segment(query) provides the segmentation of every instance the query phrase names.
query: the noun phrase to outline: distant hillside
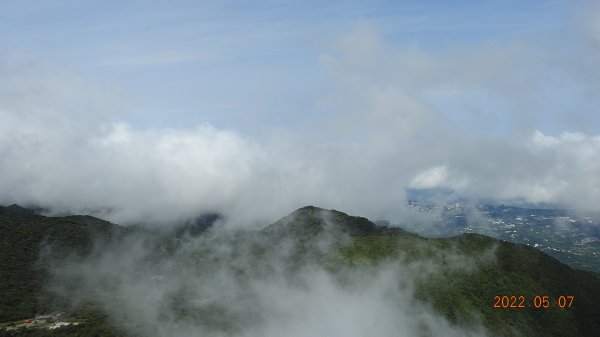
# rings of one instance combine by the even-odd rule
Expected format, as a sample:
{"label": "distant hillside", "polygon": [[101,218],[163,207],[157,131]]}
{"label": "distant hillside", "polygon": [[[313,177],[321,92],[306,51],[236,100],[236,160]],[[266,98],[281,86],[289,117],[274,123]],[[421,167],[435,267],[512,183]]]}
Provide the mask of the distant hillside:
{"label": "distant hillside", "polygon": [[[245,282],[256,275],[268,275],[273,255],[283,260],[291,278],[306,264],[317,264],[344,283],[344,275],[350,270],[367,270],[374,266],[403,266],[417,282],[415,292],[417,298],[457,326],[483,325],[492,336],[591,336],[600,330],[600,277],[596,274],[572,269],[534,248],[473,234],[441,239],[425,238],[400,229],[379,227],[366,218],[350,216],[342,212],[309,206],[298,210],[257,232],[240,232],[227,237],[204,237],[209,225],[202,224],[198,229],[165,233],[145,232],[145,236],[153,238],[144,244],[152,256],[143,259],[148,264],[135,273],[154,268],[162,261],[194,270],[201,270],[212,273],[216,265],[227,264],[235,271],[236,282]],[[127,238],[139,233],[102,220],[87,216],[44,217],[15,205],[0,209],[0,323],[30,317],[38,313],[55,310],[62,305],[60,300],[43,291],[49,276],[46,261],[58,261],[70,255],[83,256],[89,254],[97,241],[112,242],[112,249],[127,249]],[[192,309],[185,299],[186,291],[173,293],[179,302],[169,301],[169,306],[175,305],[181,322],[199,322],[218,331],[236,331],[232,317],[239,317],[239,312],[229,313],[224,309],[216,310],[212,304],[204,309]],[[527,307],[522,309],[494,308],[495,296],[523,296]],[[547,296],[553,307],[542,309],[533,308],[535,296]],[[556,307],[559,296],[575,296],[572,307],[563,309]],[[119,335],[114,330],[99,323],[89,324],[103,333],[97,335]],[[137,325],[129,329],[143,335],[146,327]],[[97,296],[112,296],[110,291],[89,295],[92,300]],[[71,333],[62,335],[96,335],[75,330]],[[227,250],[226,254],[210,251],[222,248]],[[193,243],[200,239],[211,244]],[[65,288],[78,287],[78,281]],[[53,332],[47,331],[44,335],[53,336]],[[423,337],[432,334],[424,330]],[[66,331],[57,329],[57,335]],[[158,279],[166,276],[151,276]]]}

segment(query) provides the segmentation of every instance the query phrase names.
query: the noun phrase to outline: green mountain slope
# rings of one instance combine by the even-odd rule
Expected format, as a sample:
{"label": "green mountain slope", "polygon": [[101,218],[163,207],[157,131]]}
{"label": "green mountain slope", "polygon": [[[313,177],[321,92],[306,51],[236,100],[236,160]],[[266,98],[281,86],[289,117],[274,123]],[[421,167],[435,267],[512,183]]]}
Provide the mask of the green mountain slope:
{"label": "green mountain slope", "polygon": [[[353,217],[337,211],[327,211],[313,207],[304,207],[267,228],[265,232],[275,232],[284,237],[288,233],[293,233],[307,242],[312,242],[330,227],[337,227],[336,233],[348,234],[352,239],[329,259],[335,263],[356,266],[376,264],[383,261],[401,261],[405,263],[428,261],[434,272],[427,272],[427,279],[420,283],[417,289],[417,295],[454,323],[467,323],[471,319],[478,319],[496,335],[548,336],[591,336],[600,330],[600,278],[597,274],[575,270],[538,250],[529,246],[506,242],[476,234],[467,234],[445,239],[431,239],[408,233],[400,229],[377,227],[365,218]],[[493,308],[494,296],[523,296],[526,308]],[[571,308],[558,308],[559,296],[574,296],[574,303]],[[534,301],[536,296],[547,296],[551,307],[536,309]]]}
{"label": "green mountain slope", "polygon": [[[51,260],[53,267],[73,256],[101,255],[102,250],[124,252],[141,236],[146,238],[140,246],[150,252],[127,265],[117,253],[100,261],[115,264],[115,273],[93,275],[91,286],[82,289],[89,293],[89,300],[103,299],[110,303],[120,303],[123,294],[118,295],[124,279],[119,276],[131,269],[128,281],[159,288],[163,279],[181,272],[184,277],[179,289],[167,281],[171,288],[169,298],[156,302],[176,324],[199,324],[213,331],[234,332],[257,319],[253,316],[245,317],[242,311],[222,306],[218,299],[206,302],[191,301],[197,292],[194,275],[215,275],[223,272],[223,265],[232,272],[227,282],[245,285],[257,278],[268,278],[276,272],[294,280],[306,270],[306,266],[320,266],[343,285],[349,272],[394,269],[411,277],[399,278],[397,282],[414,281],[414,294],[417,300],[455,325],[463,327],[484,326],[491,336],[593,336],[600,328],[600,277],[596,274],[572,269],[534,248],[472,234],[443,239],[426,238],[395,228],[378,227],[367,219],[309,206],[298,210],[258,232],[242,232],[219,236],[210,232],[196,236],[169,235],[164,232],[134,231],[91,217],[43,217],[16,206],[0,207],[0,322],[26,318],[61,307],[61,299],[45,292],[45,283],[55,276],[45,269]],[[119,334],[103,323],[103,305],[87,311],[94,332],[86,335],[115,335]],[[523,296],[524,308],[493,308],[495,296]],[[80,278],[61,279],[67,291],[82,287]],[[144,324],[132,323],[131,334],[146,335],[153,333]],[[54,331],[37,332],[41,335],[85,335],[76,329],[66,334],[66,329]],[[535,296],[546,296],[551,307],[535,309]],[[570,308],[556,307],[561,296],[575,296]],[[99,275],[104,277],[101,290],[93,280]],[[235,295],[252,303],[251,293]],[[90,264],[89,270],[99,269],[102,264]],[[422,336],[436,335],[424,330]],[[100,240],[111,245],[95,245]],[[122,262],[125,266],[123,270],[117,269]]]}
{"label": "green mountain slope", "polygon": [[[90,252],[95,240],[109,240],[124,234],[125,229],[117,225],[89,216],[46,217],[38,215],[17,205],[12,205],[7,207],[0,207],[0,322],[9,322],[34,317],[35,315],[68,308],[66,304],[47,292],[45,285],[48,280],[47,260],[58,259],[73,255],[84,255]],[[59,328],[55,332],[57,336],[66,331],[92,336],[96,332],[113,331],[109,328],[96,326],[92,324],[87,326]],[[96,321],[101,320],[99,315],[91,315],[92,319]],[[36,335],[47,335],[39,330]],[[90,312],[83,314],[89,318]]]}

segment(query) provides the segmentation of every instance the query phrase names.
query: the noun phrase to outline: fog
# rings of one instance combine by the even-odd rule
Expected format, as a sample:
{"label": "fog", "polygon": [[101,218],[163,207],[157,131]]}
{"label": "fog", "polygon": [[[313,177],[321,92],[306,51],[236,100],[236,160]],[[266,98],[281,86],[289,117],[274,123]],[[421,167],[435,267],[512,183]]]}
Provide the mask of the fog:
{"label": "fog", "polygon": [[92,303],[108,315],[109,321],[130,334],[148,336],[391,336],[485,336],[486,332],[480,323],[478,313],[474,312],[459,325],[451,323],[428,304],[414,298],[416,284],[436,279],[441,283],[449,271],[464,273],[476,272],[479,266],[494,263],[494,247],[480,257],[466,256],[449,249],[437,252],[430,246],[432,253],[443,257],[443,265],[428,259],[407,261],[402,254],[376,263],[327,265],[327,260],[311,257],[314,253],[337,257],[338,249],[345,247],[343,236],[338,227],[329,224],[320,236],[310,243],[309,251],[303,251],[297,238],[289,236],[275,241],[261,234],[234,231],[217,227],[198,237],[185,236],[174,244],[167,244],[162,237],[135,235],[119,243],[99,244],[94,253],[85,258],[72,258],[56,262],[51,268],[51,278],[47,288],[77,308],[84,303]]}

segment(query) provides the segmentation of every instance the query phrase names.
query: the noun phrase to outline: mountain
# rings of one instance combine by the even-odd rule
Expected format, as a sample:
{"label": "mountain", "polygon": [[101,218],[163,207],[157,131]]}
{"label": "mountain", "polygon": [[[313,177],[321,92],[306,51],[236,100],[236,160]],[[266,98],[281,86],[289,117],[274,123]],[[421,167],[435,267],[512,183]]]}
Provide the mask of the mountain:
{"label": "mountain", "polygon": [[[430,261],[441,272],[418,286],[417,293],[420,298],[432,304],[434,308],[455,323],[459,323],[473,313],[480,313],[485,326],[499,335],[552,336],[590,336],[600,329],[600,277],[596,273],[575,270],[531,246],[507,242],[476,234],[464,234],[449,238],[426,238],[395,228],[378,227],[365,218],[353,217],[337,211],[327,211],[313,207],[306,207],[295,212],[267,228],[268,232],[276,232],[284,238],[286,233],[292,233],[307,240],[316,238],[323,234],[328,226],[336,228],[339,233],[348,233],[353,239],[341,249],[336,262],[356,266],[375,263],[386,260]],[[568,310],[555,307],[544,309],[535,309],[533,302],[535,296],[546,296],[555,301],[561,296],[573,296],[578,303]],[[528,307],[521,309],[493,309],[494,296],[523,296]],[[462,268],[453,268],[452,263],[457,257],[463,261],[471,259],[478,267],[468,273]],[[478,257],[489,255],[493,251],[492,262],[477,261]]]}
{"label": "mountain", "polygon": [[[44,291],[48,276],[46,260],[53,259],[59,259],[71,255],[83,255],[89,253],[95,241],[100,240],[112,240],[124,234],[127,229],[103,220],[88,216],[44,217],[17,205],[12,205],[7,207],[0,207],[0,295],[0,323],[21,320],[32,317],[38,314],[68,308],[65,304]],[[96,329],[93,325],[77,329],[84,333]],[[102,327],[97,331],[113,331],[108,328]],[[94,319],[98,319],[99,315],[93,315]]]}
{"label": "mountain", "polygon": [[[447,320],[451,325],[466,328],[482,325],[491,336],[591,336],[600,330],[600,278],[598,274],[573,269],[533,247],[507,242],[476,234],[465,234],[449,238],[427,238],[396,228],[380,227],[365,218],[311,206],[302,208],[259,231],[242,231],[225,235],[210,230],[216,216],[200,223],[199,230],[169,233],[125,228],[90,216],[44,217],[14,205],[0,208],[0,323],[30,317],[36,314],[69,309],[72,315],[86,315],[88,324],[69,328],[73,335],[150,335],[156,331],[147,327],[150,323],[127,324],[117,319],[106,320],[107,306],[97,303],[119,303],[133,288],[123,288],[123,281],[137,282],[141,288],[168,285],[172,296],[158,302],[161,309],[170,310],[166,316],[177,325],[201,325],[212,331],[233,333],[261,318],[250,318],[240,309],[227,307],[218,297],[211,302],[193,300],[196,275],[206,275],[204,283],[210,283],[208,275],[231,275],[226,279],[217,279],[216,288],[224,281],[245,285],[237,290],[243,292],[254,279],[271,279],[280,274],[296,283],[312,269],[321,268],[342,287],[349,284],[350,276],[362,271],[366,274],[397,269],[398,284],[413,283],[415,301]],[[92,274],[88,288],[80,277],[61,279],[67,292],[87,292],[91,307],[67,305],[56,293],[48,292],[46,283],[57,276],[49,268],[75,260],[87,262],[86,273],[110,264],[109,273]],[[139,259],[125,265],[123,253],[134,247],[144,247]],[[522,302],[525,308],[503,308],[503,296],[515,296],[516,306]],[[181,288],[173,288],[173,281],[163,279],[179,274],[184,275]],[[252,304],[253,293],[242,294],[239,298]],[[65,327],[43,333],[49,336],[65,332]],[[439,335],[424,326],[421,336]],[[574,299],[570,307],[560,308],[558,304],[566,306],[571,295]],[[111,325],[126,326],[125,330],[117,330]],[[117,318],[128,314],[118,310]],[[140,237],[146,238],[136,245]]]}

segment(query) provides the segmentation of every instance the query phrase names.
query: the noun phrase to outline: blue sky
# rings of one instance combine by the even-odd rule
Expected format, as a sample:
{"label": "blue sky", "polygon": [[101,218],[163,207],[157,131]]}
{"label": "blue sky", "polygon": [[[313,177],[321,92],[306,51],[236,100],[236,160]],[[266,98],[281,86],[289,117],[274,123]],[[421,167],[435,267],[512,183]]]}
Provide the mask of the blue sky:
{"label": "blue sky", "polygon": [[273,2],[215,1],[31,1],[4,1],[0,7],[0,38],[4,54],[67,68],[122,91],[130,100],[138,114],[127,117],[134,123],[142,125],[186,125],[190,123],[208,122],[224,127],[243,128],[257,120],[261,123],[286,123],[315,112],[314,97],[327,85],[328,75],[320,62],[320,55],[330,51],[330,46],[341,36],[362,26],[373,27],[386,44],[398,48],[414,46],[434,52],[454,47],[485,42],[504,43],[514,40],[537,40],[539,36],[560,34],[568,22],[575,6],[565,1],[389,1]]}
{"label": "blue sky", "polygon": [[42,206],[52,210],[94,214],[120,223],[177,221],[204,211],[221,211],[233,219],[272,220],[308,203],[376,218],[398,218],[405,215],[405,188],[448,188],[475,199],[546,204],[596,211],[600,193],[600,8],[594,1],[330,1],[326,2],[136,1],[56,1],[4,1],[0,3],[0,154],[0,203]]}

